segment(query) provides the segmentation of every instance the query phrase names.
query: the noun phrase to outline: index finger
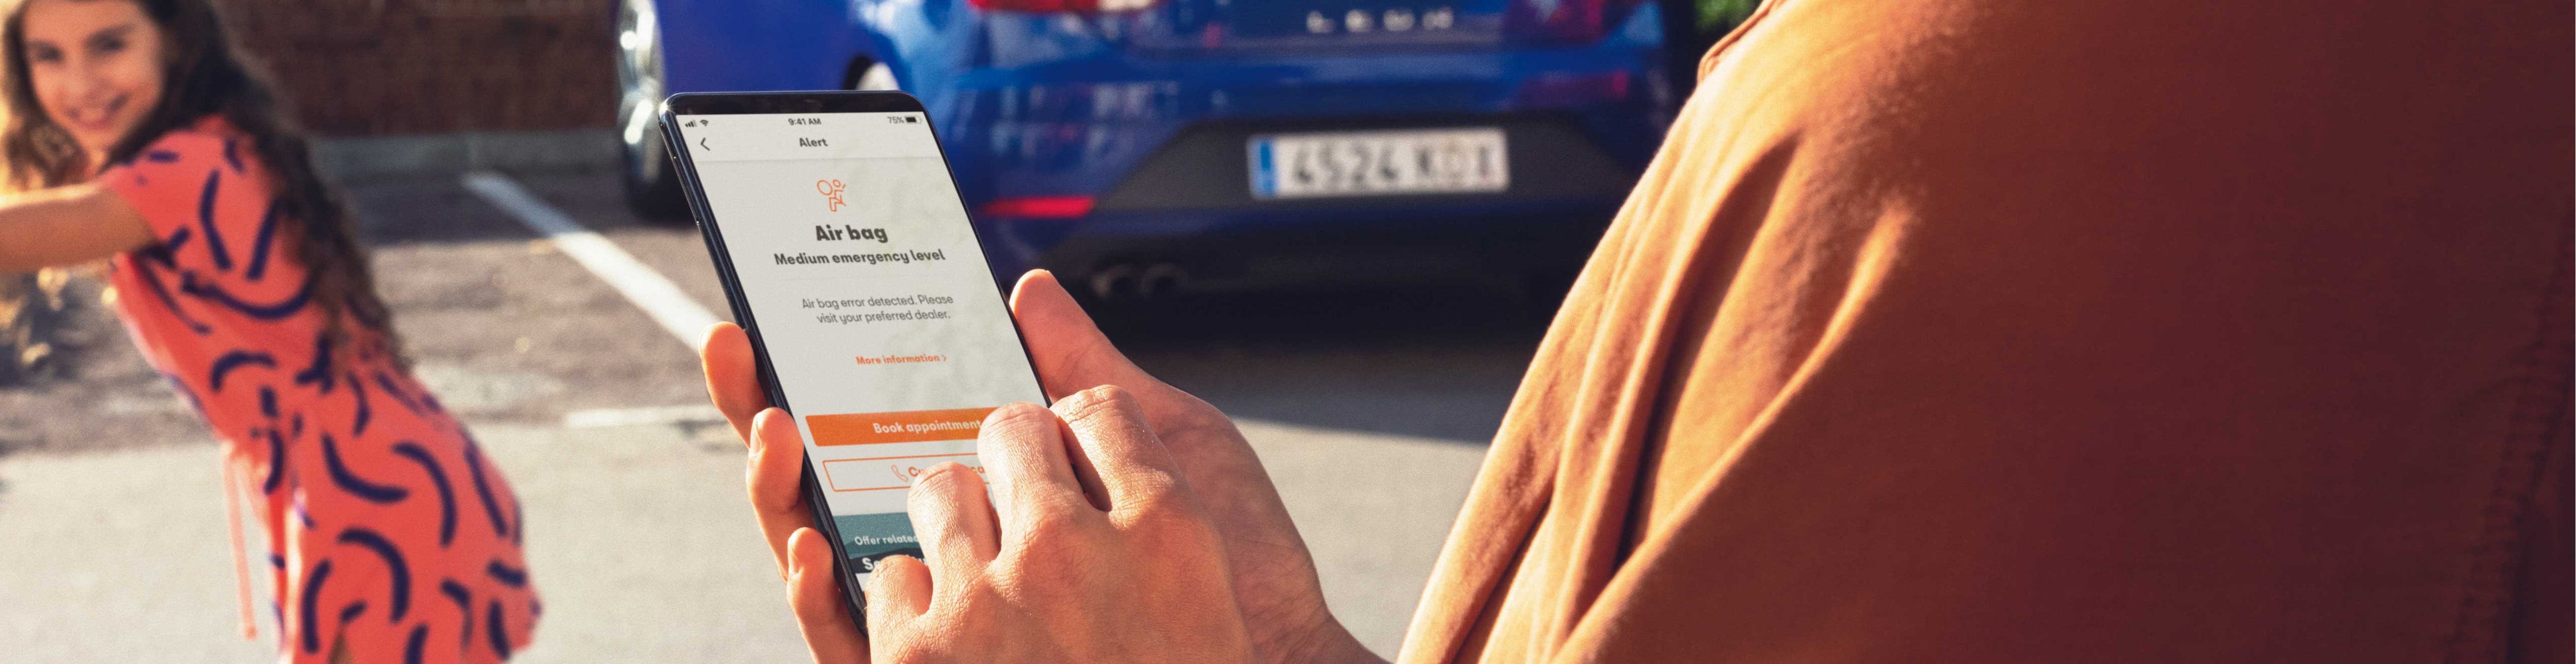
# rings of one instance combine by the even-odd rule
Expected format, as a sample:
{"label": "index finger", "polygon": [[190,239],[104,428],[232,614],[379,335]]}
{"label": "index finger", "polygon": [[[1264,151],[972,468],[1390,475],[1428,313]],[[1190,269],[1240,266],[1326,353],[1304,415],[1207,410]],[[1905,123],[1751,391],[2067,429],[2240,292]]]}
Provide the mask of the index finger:
{"label": "index finger", "polygon": [[706,387],[713,403],[735,430],[738,437],[748,443],[751,439],[753,419],[758,413],[771,405],[757,377],[754,357],[748,337],[741,328],[730,322],[719,322],[708,327],[699,346]]}
{"label": "index finger", "polygon": [[1059,398],[1098,385],[1117,385],[1130,390],[1143,390],[1159,384],[1120,353],[1049,271],[1035,269],[1023,275],[1014,287],[1008,304],[1019,326],[1043,387],[1050,396]]}
{"label": "index finger", "polygon": [[754,421],[746,472],[747,492],[758,523],[784,575],[788,570],[789,538],[796,530],[817,527],[806,503],[801,482],[804,462],[804,446],[793,422],[782,409],[766,409]]}

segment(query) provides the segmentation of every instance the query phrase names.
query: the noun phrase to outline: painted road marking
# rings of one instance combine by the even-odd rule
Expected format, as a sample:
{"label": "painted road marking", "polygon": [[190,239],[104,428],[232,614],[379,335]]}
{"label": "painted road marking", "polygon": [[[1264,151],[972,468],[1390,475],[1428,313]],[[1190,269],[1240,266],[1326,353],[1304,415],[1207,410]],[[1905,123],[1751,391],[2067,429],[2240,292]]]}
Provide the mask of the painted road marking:
{"label": "painted road marking", "polygon": [[[685,346],[693,349],[705,329],[719,320],[660,273],[648,267],[604,237],[582,225],[503,174],[485,171],[463,174],[461,184],[545,238],[632,302]],[[584,409],[567,413],[562,424],[568,428],[687,424],[724,421],[722,415],[709,405]]]}
{"label": "painted road marking", "polygon": [[586,228],[566,214],[538,198],[505,175],[485,170],[462,175],[461,185],[510,214],[522,224],[553,242],[557,247],[621,293],[687,347],[694,349],[705,329],[719,320],[707,309],[690,298],[673,283],[602,236]]}
{"label": "painted road marking", "polygon": [[725,421],[723,415],[711,405],[587,409],[567,412],[561,425],[567,428],[598,428],[605,427],[721,423]]}

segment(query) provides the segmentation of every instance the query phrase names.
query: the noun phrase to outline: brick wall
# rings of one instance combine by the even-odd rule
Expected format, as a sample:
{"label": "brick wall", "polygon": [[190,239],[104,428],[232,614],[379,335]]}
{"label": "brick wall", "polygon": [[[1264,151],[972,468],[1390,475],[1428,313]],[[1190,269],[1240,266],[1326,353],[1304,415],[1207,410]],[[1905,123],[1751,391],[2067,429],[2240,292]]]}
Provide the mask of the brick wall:
{"label": "brick wall", "polygon": [[364,136],[478,131],[575,129],[611,126],[617,94],[614,70],[613,0],[220,0],[243,47],[261,59],[293,102],[306,126],[320,136]]}

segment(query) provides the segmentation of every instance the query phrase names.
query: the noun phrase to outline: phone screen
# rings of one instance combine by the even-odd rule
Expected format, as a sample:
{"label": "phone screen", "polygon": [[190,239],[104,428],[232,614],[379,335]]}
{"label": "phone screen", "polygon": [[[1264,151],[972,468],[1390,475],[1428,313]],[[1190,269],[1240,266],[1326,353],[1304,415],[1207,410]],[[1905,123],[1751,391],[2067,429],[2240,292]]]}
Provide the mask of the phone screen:
{"label": "phone screen", "polygon": [[888,555],[922,555],[906,512],[907,490],[924,470],[950,460],[980,470],[974,442],[984,416],[1011,401],[1045,401],[929,125],[919,112],[675,115],[670,120],[689,157],[711,229],[736,280],[733,297],[777,381],[772,399],[792,414],[805,441],[807,458],[849,570],[861,588],[877,561]]}

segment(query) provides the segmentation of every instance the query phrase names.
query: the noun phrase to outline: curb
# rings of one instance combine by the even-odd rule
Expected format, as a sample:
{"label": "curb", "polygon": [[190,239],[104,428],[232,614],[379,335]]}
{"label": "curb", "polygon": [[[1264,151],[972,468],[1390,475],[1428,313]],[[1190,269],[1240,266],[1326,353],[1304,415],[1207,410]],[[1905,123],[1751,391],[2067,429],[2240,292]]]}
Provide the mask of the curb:
{"label": "curb", "polygon": [[326,176],[343,182],[414,177],[446,177],[479,170],[590,170],[616,168],[620,163],[621,144],[612,129],[580,129],[574,130],[508,131],[361,137],[317,138],[312,141],[313,161]]}

